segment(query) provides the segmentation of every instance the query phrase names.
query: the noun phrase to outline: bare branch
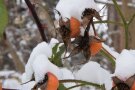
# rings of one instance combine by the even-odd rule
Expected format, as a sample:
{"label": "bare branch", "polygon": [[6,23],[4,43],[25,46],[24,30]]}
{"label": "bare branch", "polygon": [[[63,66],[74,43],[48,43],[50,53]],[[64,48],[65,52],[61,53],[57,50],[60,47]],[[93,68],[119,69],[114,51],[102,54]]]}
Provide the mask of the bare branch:
{"label": "bare branch", "polygon": [[36,23],[42,38],[42,40],[47,42],[47,39],[44,33],[44,28],[43,28],[38,16],[33,6],[29,0],[25,0],[26,3],[31,12]]}

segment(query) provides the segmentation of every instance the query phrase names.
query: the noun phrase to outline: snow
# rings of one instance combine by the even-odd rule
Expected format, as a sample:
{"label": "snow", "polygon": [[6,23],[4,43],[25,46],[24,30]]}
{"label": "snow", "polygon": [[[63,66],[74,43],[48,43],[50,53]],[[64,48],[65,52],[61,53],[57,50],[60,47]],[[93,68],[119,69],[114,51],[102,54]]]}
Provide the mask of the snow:
{"label": "snow", "polygon": [[0,76],[2,76],[9,77],[7,76],[11,75],[15,73],[15,71],[0,71]]}
{"label": "snow", "polygon": [[[82,80],[99,84],[105,84],[106,90],[110,90],[112,86],[112,82],[111,78],[112,76],[116,76],[122,80],[124,80],[124,81],[130,77],[135,74],[135,66],[134,68],[135,62],[135,50],[126,50],[126,49],[121,52],[121,54],[119,54],[108,47],[107,45],[103,44],[103,47],[111,53],[116,59],[116,66],[115,73],[112,75],[106,70],[100,67],[100,66],[98,63],[91,61],[82,66],[82,68],[76,73],[75,78],[73,74],[70,70],[69,70],[65,68],[59,68],[48,60],[48,59],[52,54],[52,50],[51,48],[58,42],[56,39],[52,39],[49,45],[47,43],[43,42],[37,45],[33,50],[31,54],[28,62],[25,68],[26,71],[25,72],[23,75],[22,82],[25,82],[31,80],[33,73],[35,77],[35,81],[38,82],[42,80],[47,72],[50,72],[54,74],[59,80],[68,79],[75,79]],[[70,87],[77,84],[75,83],[66,83],[64,84],[66,87]],[[34,86],[34,82],[29,85],[31,86],[27,85],[29,86],[27,87],[32,87],[33,84]],[[73,90],[79,90],[79,88],[80,87],[72,89]],[[24,88],[25,88],[25,86],[21,86]]]}
{"label": "snow", "polygon": [[20,85],[21,81],[20,83],[21,78],[21,74],[15,71],[11,70],[12,71],[8,70],[2,70],[4,71],[0,71],[0,78],[1,76],[0,81],[2,83],[2,87],[5,88],[16,89],[20,89]]}
{"label": "snow", "polygon": [[131,54],[135,55],[135,50],[129,50],[130,54]]}
{"label": "snow", "polygon": [[[21,86],[21,90],[25,90],[27,87],[28,89],[27,90],[31,90],[31,89],[35,84],[36,83],[45,77],[42,76],[46,75],[43,73],[49,72],[54,73],[52,74],[56,75],[59,80],[70,79],[75,79],[75,78],[72,72],[66,68],[60,68],[60,69],[56,66],[51,63],[47,63],[45,64],[45,59],[46,57],[41,55],[40,58],[42,58],[42,61],[39,63],[38,59],[37,60],[36,65],[32,65],[34,66],[33,70],[34,69],[36,81],[32,81],[28,83]],[[69,87],[76,85],[76,83],[65,83],[64,86],[68,88]],[[26,74],[24,73],[22,77],[23,77],[22,79],[22,83],[23,82],[27,81],[25,80],[26,78]],[[80,87],[75,88],[71,89],[72,90],[80,90]],[[41,64],[41,63],[44,64],[44,66],[42,65]],[[38,58],[40,57],[36,57]],[[44,67],[44,71],[43,69]]]}
{"label": "snow", "polygon": [[30,80],[27,80],[27,79],[26,75],[27,77],[26,73],[23,73],[22,75],[21,82],[24,83],[28,81]]}
{"label": "snow", "polygon": [[2,70],[4,71],[0,71],[0,77],[8,78],[12,78],[10,77],[21,79],[21,74],[16,72],[16,71]]}
{"label": "snow", "polygon": [[[62,73],[63,78],[62,76],[63,81],[65,79],[75,79],[75,78],[72,72],[66,68],[61,68],[63,69],[60,69]],[[68,88],[72,86],[75,86],[77,84],[75,83],[64,83],[64,86]],[[78,88],[69,89],[72,90],[80,90],[80,87],[76,87]]]}
{"label": "snow", "polygon": [[21,85],[21,86],[20,90],[31,90],[34,86],[36,83],[35,81],[31,81],[31,82],[26,83],[28,84]]}
{"label": "snow", "polygon": [[[35,81],[36,81],[36,83],[42,81],[44,79],[44,77],[47,72],[50,72],[53,73],[59,80],[62,80],[62,79],[74,79],[74,76],[73,76],[72,72],[65,68],[61,68],[61,69],[59,68],[58,67],[49,61],[48,57],[50,57],[51,53],[50,52],[52,47],[55,45],[55,43],[59,42],[56,39],[52,39],[49,45],[47,43],[43,42],[37,45],[32,52],[29,59],[30,61],[28,61],[28,63],[26,64],[26,67],[25,67],[25,73],[22,75],[22,81],[24,83],[28,81],[31,80],[32,76],[34,73]],[[77,85],[74,83],[65,84],[65,86],[69,86],[70,87],[70,86]],[[78,90],[77,88],[76,89],[72,89],[72,90]],[[47,53],[48,52],[50,53],[50,55]],[[50,50],[49,52],[48,50]],[[46,51],[47,50],[47,51]],[[33,84],[32,84],[33,85]],[[22,85],[23,86],[23,85]],[[25,86],[24,86],[25,87]]]}
{"label": "snow", "polygon": [[[51,57],[52,53],[52,51],[49,45],[45,42],[42,42],[38,44],[33,50],[28,61],[28,62],[25,67],[25,71],[27,78],[28,81],[31,79],[34,72],[33,71],[32,64],[34,63],[35,59],[38,55],[42,55],[42,54],[48,57],[48,58]],[[39,61],[40,61],[40,60],[39,59]]]}
{"label": "snow", "polygon": [[48,44],[46,42],[42,42],[38,44],[33,50],[30,56],[30,60],[32,56],[33,58],[37,56],[37,55],[44,54],[49,58],[50,56],[51,58],[52,52],[52,51]]}
{"label": "snow", "polygon": [[53,37],[50,41],[49,46],[52,48],[58,43],[60,42],[56,39],[54,38]]}
{"label": "snow", "polygon": [[35,78],[36,82],[38,82],[44,79],[44,77],[47,72],[51,72],[52,73],[56,76],[57,76],[58,80],[59,79],[62,77],[61,73],[59,69],[56,65],[52,64],[45,55],[40,55],[36,57],[34,62],[32,66],[34,70]]}
{"label": "snow", "polygon": [[[86,8],[92,8],[97,10],[98,12],[98,8],[95,2],[93,1],[95,0],[59,0],[59,1],[56,7],[56,11],[57,9],[61,14],[63,18],[70,18],[72,16],[76,18],[81,21],[81,17],[82,13],[85,9]],[[55,14],[55,18],[58,19],[59,19],[58,14]]]}
{"label": "snow", "polygon": [[[64,45],[64,43],[60,43],[59,42],[57,39],[53,38],[50,40],[49,46],[52,48],[57,44],[59,43],[58,48],[57,46],[57,52],[61,51],[60,50],[59,48],[63,45]],[[62,58],[64,58],[64,54],[65,56],[64,52],[61,57]]]}
{"label": "snow", "polygon": [[115,71],[114,76],[116,76],[120,79],[124,81],[128,79],[130,77],[135,74],[135,50],[128,50],[124,49],[121,53],[116,59],[116,67]]}
{"label": "snow", "polygon": [[24,83],[31,80],[33,74],[34,74],[36,83],[41,81],[43,80],[46,73],[49,72],[53,73],[59,80],[62,76],[61,77],[61,73],[58,67],[49,61],[48,58],[51,57],[52,53],[52,50],[50,46],[45,42],[42,42],[38,44],[33,50],[31,54],[27,64],[26,63],[25,72],[23,75],[22,80],[23,84]]}
{"label": "snow", "polygon": [[[80,21],[82,21],[81,16],[82,16],[82,12],[86,9],[84,8],[92,8],[96,10],[97,11],[100,11],[100,13],[101,16],[105,16],[101,18],[104,20],[108,19],[106,18],[108,17],[103,15],[103,14],[107,14],[107,10],[106,9],[101,11],[100,10],[103,8],[103,4],[96,4],[94,0],[59,0],[59,1],[56,6],[56,10],[58,10],[61,14],[63,18],[63,19],[67,18],[71,19],[69,18],[73,17],[79,20]],[[106,30],[108,29],[106,24],[95,24],[95,28],[98,28],[98,33],[104,32],[108,31]],[[79,33],[83,36],[84,35],[84,31],[85,31],[84,27],[80,27],[81,33]],[[93,35],[92,36],[94,35],[94,30],[93,32],[92,26],[89,31],[89,35]],[[59,16],[56,12],[55,15],[56,20],[60,20],[58,19],[60,18]],[[56,21],[57,22],[56,26],[59,27],[58,24],[58,22]]]}
{"label": "snow", "polygon": [[2,83],[3,83],[2,86],[4,88],[16,89],[20,89],[20,82],[14,79],[5,79],[7,80],[3,80]]}
{"label": "snow", "polygon": [[76,75],[76,79],[82,80],[95,83],[100,84],[105,84],[105,86],[106,90],[110,90],[112,86],[112,82],[111,77],[112,75],[106,70],[100,67],[100,65],[98,63],[91,61],[87,63],[83,66],[82,67],[77,73]]}

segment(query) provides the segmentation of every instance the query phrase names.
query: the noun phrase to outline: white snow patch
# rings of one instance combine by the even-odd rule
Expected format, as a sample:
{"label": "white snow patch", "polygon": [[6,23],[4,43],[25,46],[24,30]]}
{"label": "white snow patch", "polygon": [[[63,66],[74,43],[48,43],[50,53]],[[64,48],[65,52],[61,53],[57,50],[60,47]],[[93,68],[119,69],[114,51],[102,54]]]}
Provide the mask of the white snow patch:
{"label": "white snow patch", "polygon": [[[28,61],[28,62],[25,67],[26,78],[28,78],[25,80],[29,80],[27,81],[31,80],[32,76],[34,72],[32,67],[33,63],[34,62],[36,57],[40,55],[44,55],[48,58],[51,57],[52,53],[52,51],[49,45],[45,42],[42,42],[38,44],[33,50]],[[39,61],[40,63],[40,58]]]}
{"label": "white snow patch", "polygon": [[[86,8],[92,8],[97,10],[98,11],[99,10],[95,2],[93,1],[95,0],[59,0],[58,4],[57,4],[56,8],[61,14],[63,18],[67,18],[74,17],[81,21],[81,17],[82,13],[85,9]],[[58,16],[57,12],[55,15],[56,20],[57,19],[59,19]]]}
{"label": "white snow patch", "polygon": [[21,86],[20,90],[31,90],[34,86],[36,83],[35,81],[30,81],[32,82],[29,82],[26,84],[21,85]]}
{"label": "white snow patch", "polygon": [[[65,69],[61,70],[55,65],[48,60],[48,56],[49,58],[52,53],[51,50],[51,45],[52,47],[56,44],[55,43],[59,42],[55,39],[52,39],[49,45],[47,43],[43,42],[37,45],[32,52],[29,59],[28,63],[26,65],[25,69],[25,73],[23,75],[22,81],[23,83],[28,81],[31,80],[33,74],[34,74],[36,82],[38,82],[44,79],[45,74],[48,72],[50,72],[54,74],[59,80],[65,78],[65,74],[64,72],[63,74],[64,70]],[[69,76],[69,78],[73,78],[71,77]],[[64,71],[67,72],[67,70]],[[66,78],[68,78],[67,76]]]}
{"label": "white snow patch", "polygon": [[2,83],[3,83],[2,86],[3,88],[16,89],[20,89],[20,82],[14,79],[5,79],[7,80],[3,80]]}
{"label": "white snow patch", "polygon": [[[66,68],[61,68],[63,69],[60,69],[62,73],[63,78],[62,76],[63,81],[65,79],[75,79],[75,78],[72,72]],[[68,88],[72,86],[78,85],[75,83],[64,83],[64,86]],[[80,87],[75,88],[71,89],[72,90],[80,90]]]}
{"label": "white snow patch", "polygon": [[60,42],[56,39],[54,38],[52,38],[49,44],[50,47],[52,48],[58,43]]}
{"label": "white snow patch", "polygon": [[135,50],[129,50],[130,53],[134,55],[135,55]]}
{"label": "white snow patch", "polygon": [[7,76],[11,75],[15,73],[15,71],[0,71],[0,76],[2,76],[9,77]]}
{"label": "white snow patch", "polygon": [[24,83],[28,81],[26,75],[26,73],[24,73],[22,74],[22,78],[21,82]]}
{"label": "white snow patch", "polygon": [[116,61],[116,67],[114,75],[121,79],[121,80],[125,80],[124,81],[128,79],[130,77],[135,74],[135,50],[127,50],[125,48],[117,58]]}
{"label": "white snow patch", "polygon": [[[35,59],[35,60],[32,65],[32,67],[35,77],[36,82],[38,82],[44,79],[45,74],[48,72],[50,72],[57,76],[58,80],[59,79],[62,77],[61,74],[60,70],[59,69],[56,65],[52,64],[45,55],[41,54],[42,55],[38,55]],[[27,79],[27,76],[26,77]]]}
{"label": "white snow patch", "polygon": [[112,86],[112,82],[111,77],[112,75],[106,70],[100,67],[100,65],[98,63],[91,61],[87,63],[83,66],[82,67],[77,73],[76,75],[76,79],[82,80],[95,83],[100,84],[105,84],[105,86],[106,90],[110,90]]}

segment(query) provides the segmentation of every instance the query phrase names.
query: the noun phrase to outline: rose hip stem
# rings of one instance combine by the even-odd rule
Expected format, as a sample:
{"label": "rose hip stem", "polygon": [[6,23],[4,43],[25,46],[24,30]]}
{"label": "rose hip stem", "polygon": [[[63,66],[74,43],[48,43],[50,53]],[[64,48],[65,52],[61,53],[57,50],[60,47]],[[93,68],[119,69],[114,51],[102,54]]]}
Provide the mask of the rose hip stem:
{"label": "rose hip stem", "polygon": [[101,48],[107,53],[115,60],[117,59],[110,53],[109,53],[108,49],[107,51],[104,47]]}

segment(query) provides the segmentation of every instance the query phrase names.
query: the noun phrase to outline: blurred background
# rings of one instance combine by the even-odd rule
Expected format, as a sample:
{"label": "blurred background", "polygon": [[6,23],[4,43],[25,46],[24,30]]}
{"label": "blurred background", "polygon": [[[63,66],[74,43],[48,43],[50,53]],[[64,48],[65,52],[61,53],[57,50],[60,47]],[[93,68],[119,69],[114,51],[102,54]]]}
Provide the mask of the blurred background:
{"label": "blurred background", "polygon": [[[33,19],[31,13],[28,8],[24,0],[5,0],[5,3],[8,11],[8,15],[9,19],[8,20],[8,24],[5,29],[5,31],[3,35],[4,36],[0,42],[0,79],[5,87],[13,87],[21,83],[21,76],[24,71],[25,64],[26,64],[30,54],[32,50],[38,43],[42,41],[40,34],[34,20]],[[114,24],[110,23],[96,24],[96,29],[99,34],[102,38],[106,40],[105,43],[109,46],[114,50],[118,52],[122,52],[120,51],[125,48],[124,42],[125,43],[124,29],[119,22],[121,22],[121,19],[118,14],[113,4],[112,0],[95,0],[95,1],[98,5],[99,9],[101,9],[100,14],[101,15],[103,20],[107,20],[115,22]],[[53,24],[52,21],[55,21],[54,15],[53,11],[58,1],[59,0],[31,0],[32,3],[36,3],[37,1],[42,3],[41,7],[37,6],[35,6],[36,11],[42,23],[45,28],[45,32],[48,40],[52,39],[51,38],[51,37],[55,37],[55,32],[53,28]],[[135,0],[117,0],[120,7],[127,21],[128,21],[135,12]],[[128,49],[135,49],[135,18],[129,28],[129,39],[128,41],[129,45]],[[111,67],[111,63],[106,60],[107,59],[103,57],[99,54],[94,57],[92,57],[92,60],[99,62],[102,66],[102,67],[107,69],[111,72],[113,72],[113,68]],[[74,57],[75,60],[72,62],[70,62],[71,67],[72,66],[77,62],[77,58]],[[9,81],[12,81],[13,85],[12,86],[8,85]],[[46,18],[50,16],[51,18],[46,19]],[[48,15],[47,13],[49,13],[49,16]]]}

